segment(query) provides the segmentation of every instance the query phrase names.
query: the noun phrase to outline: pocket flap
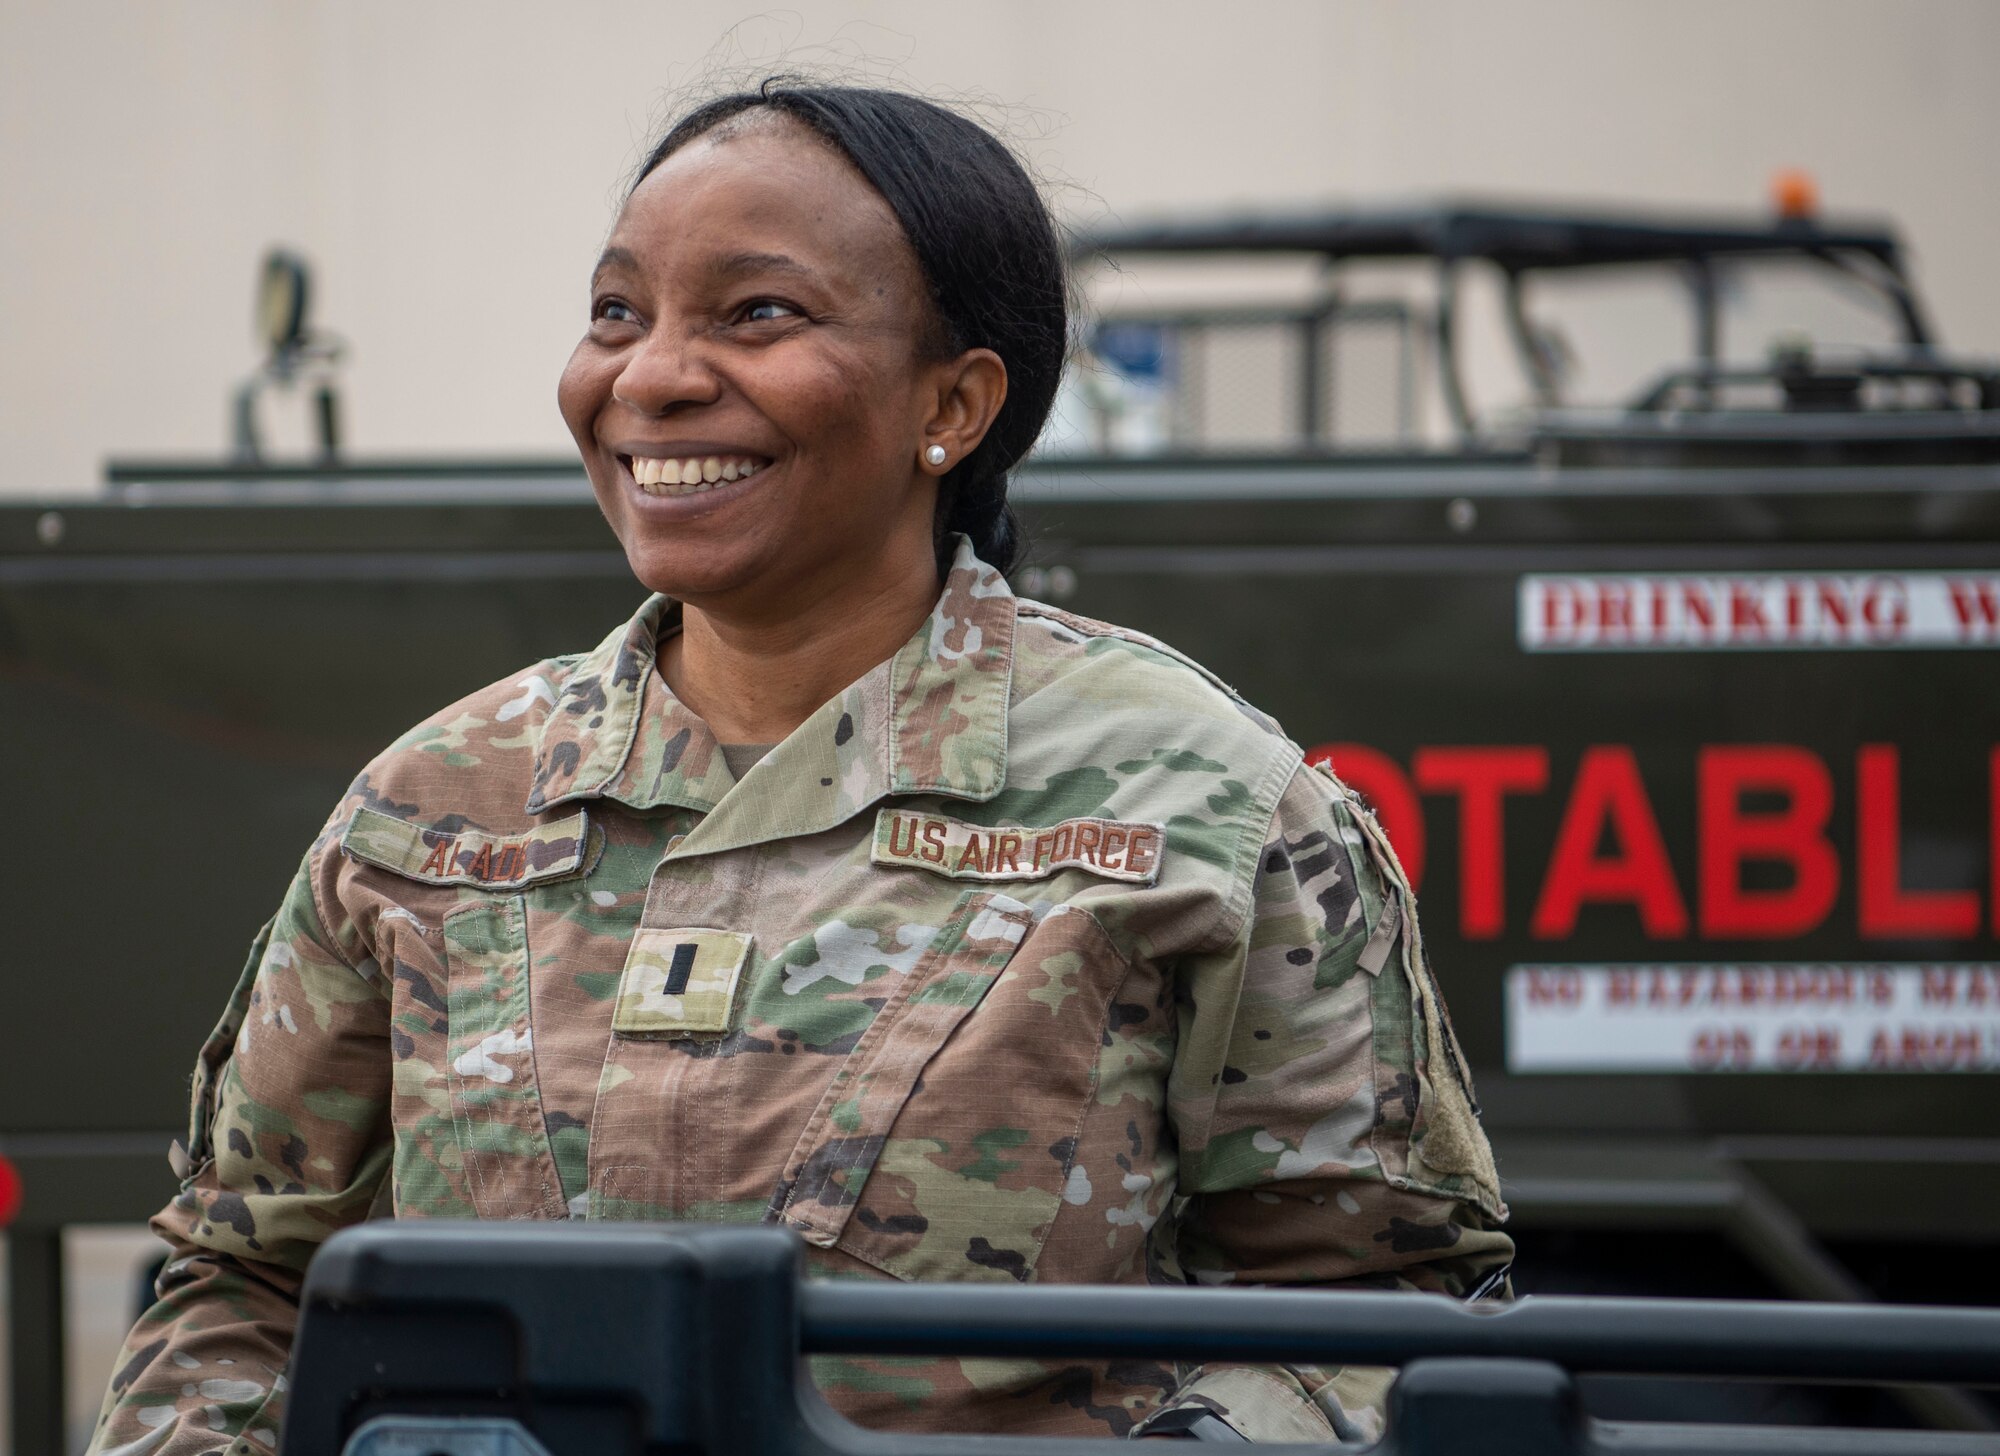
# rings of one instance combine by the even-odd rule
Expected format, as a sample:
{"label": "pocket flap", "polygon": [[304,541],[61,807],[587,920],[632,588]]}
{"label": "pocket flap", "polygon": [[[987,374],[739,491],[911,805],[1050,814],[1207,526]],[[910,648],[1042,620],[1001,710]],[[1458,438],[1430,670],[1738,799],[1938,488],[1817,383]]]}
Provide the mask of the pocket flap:
{"label": "pocket flap", "polygon": [[493,835],[472,828],[438,829],[400,819],[363,806],[355,811],[342,835],[341,850],[352,858],[421,882],[494,888],[518,887],[579,874],[592,856],[592,834],[584,810],[515,835]]}

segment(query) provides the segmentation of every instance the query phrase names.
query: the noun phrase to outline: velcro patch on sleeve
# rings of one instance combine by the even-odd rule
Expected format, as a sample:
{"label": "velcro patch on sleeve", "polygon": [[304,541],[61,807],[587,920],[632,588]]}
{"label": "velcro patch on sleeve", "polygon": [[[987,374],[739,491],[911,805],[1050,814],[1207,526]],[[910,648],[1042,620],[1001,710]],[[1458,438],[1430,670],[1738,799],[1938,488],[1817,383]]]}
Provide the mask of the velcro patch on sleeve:
{"label": "velcro patch on sleeve", "polygon": [[587,818],[582,810],[519,835],[498,836],[467,828],[446,831],[403,820],[363,806],[355,811],[342,836],[341,849],[353,858],[422,882],[497,888],[522,886],[575,874],[585,868],[591,839]]}
{"label": "velcro patch on sleeve", "polygon": [[648,1035],[720,1032],[728,1029],[736,990],[752,947],[752,936],[743,933],[703,928],[660,929],[643,927],[634,934],[621,977],[613,1019],[614,1033]]}
{"label": "velcro patch on sleeve", "polygon": [[1079,869],[1107,879],[1151,885],[1158,877],[1165,830],[1158,824],[1078,817],[1047,826],[979,826],[928,813],[886,807],[877,816],[870,860],[879,865],[918,868],[953,880],[1004,881],[1043,878],[1065,869]]}

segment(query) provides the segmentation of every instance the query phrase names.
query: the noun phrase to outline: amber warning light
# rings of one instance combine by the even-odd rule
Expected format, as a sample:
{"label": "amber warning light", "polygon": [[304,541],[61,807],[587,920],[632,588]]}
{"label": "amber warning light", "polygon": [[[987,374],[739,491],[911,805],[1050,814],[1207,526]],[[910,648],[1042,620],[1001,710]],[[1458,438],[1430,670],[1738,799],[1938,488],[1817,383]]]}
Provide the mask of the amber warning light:
{"label": "amber warning light", "polygon": [[1774,207],[1779,217],[1788,220],[1808,220],[1817,215],[1819,208],[1819,194],[1817,185],[1810,173],[1800,169],[1781,169],[1772,176],[1771,194]]}

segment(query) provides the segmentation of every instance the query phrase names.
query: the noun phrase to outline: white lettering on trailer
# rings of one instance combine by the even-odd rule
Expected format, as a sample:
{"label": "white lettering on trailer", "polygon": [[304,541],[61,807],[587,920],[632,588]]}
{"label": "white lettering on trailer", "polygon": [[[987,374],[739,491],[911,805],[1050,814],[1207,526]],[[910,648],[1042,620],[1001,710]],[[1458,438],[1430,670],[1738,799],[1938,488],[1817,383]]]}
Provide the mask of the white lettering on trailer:
{"label": "white lettering on trailer", "polygon": [[2000,572],[1911,572],[1815,573],[1786,572],[1746,574],[1525,574],[1519,579],[1517,633],[1521,649],[1532,652],[1802,649],[2000,648]]}
{"label": "white lettering on trailer", "polygon": [[1507,1067],[1510,1073],[1885,1072],[2000,1072],[2000,963],[1748,963],[1744,964],[1561,964],[1512,966],[1505,977]]}

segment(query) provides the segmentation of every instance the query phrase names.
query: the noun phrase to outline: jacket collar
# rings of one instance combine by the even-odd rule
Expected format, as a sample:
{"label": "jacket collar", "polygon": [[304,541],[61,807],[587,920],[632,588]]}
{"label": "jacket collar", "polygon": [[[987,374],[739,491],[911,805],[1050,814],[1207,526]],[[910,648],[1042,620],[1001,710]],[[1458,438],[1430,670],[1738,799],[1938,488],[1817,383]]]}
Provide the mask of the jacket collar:
{"label": "jacket collar", "polygon": [[889,794],[933,793],[980,802],[995,796],[1005,781],[1016,600],[1001,575],[980,560],[961,536],[940,596],[929,617],[895,655],[879,664],[814,713],[749,774],[760,791],[731,796],[735,782],[707,725],[674,697],[657,670],[658,642],[679,629],[680,605],[656,595],[625,625],[577,663],[539,729],[528,812],[540,813],[574,801],[608,797],[639,811],[675,805],[710,816],[689,835],[687,850],[716,849],[827,830]]}

